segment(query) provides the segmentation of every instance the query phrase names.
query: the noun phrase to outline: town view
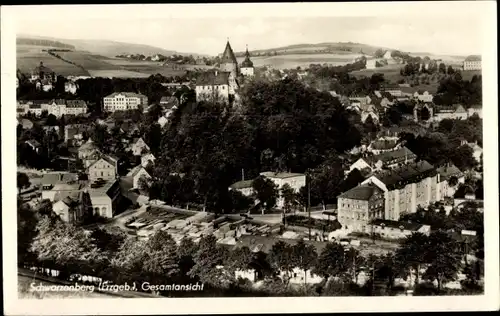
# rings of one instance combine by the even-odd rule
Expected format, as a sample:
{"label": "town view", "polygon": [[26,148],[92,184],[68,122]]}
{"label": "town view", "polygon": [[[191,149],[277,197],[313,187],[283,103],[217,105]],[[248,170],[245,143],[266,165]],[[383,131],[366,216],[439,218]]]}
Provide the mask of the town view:
{"label": "town view", "polygon": [[470,54],[433,52],[433,45],[414,52],[401,46],[385,47],[355,39],[338,41],[333,33],[320,44],[298,42],[283,47],[264,40],[257,48],[254,40],[216,33],[217,53],[201,51],[183,54],[174,41],[158,47],[132,43],[82,40],[19,34],[16,41],[17,189],[17,225],[18,293],[20,298],[153,297],[374,296],[479,295],[484,294],[483,111],[481,50]]}

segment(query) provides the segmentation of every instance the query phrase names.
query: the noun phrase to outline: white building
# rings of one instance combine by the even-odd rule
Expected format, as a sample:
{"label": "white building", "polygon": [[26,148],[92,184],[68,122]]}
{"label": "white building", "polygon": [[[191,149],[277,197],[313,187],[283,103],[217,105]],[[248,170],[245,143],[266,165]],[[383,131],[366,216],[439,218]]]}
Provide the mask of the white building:
{"label": "white building", "polygon": [[254,68],[253,63],[250,59],[250,55],[248,51],[248,47],[247,47],[245,55],[245,60],[242,62],[240,70],[242,75],[245,76],[254,76]]}
{"label": "white building", "polygon": [[122,92],[116,93],[116,92],[103,98],[103,102],[104,110],[110,112],[120,111],[135,110],[139,109],[139,106],[144,107],[148,106],[148,99],[145,95],[129,92]]}
{"label": "white building", "polygon": [[[284,172],[280,173],[270,172],[263,172],[259,175],[263,176],[272,181],[276,184],[279,191],[287,183],[295,192],[299,192],[300,189],[306,185],[306,175],[299,173],[290,173]],[[284,203],[284,199],[280,196],[277,200],[276,204],[277,208],[282,208]]]}
{"label": "white building", "polygon": [[139,165],[135,167],[126,175],[126,177],[130,177],[132,180],[134,190],[135,189],[141,188],[140,187],[140,183],[141,179],[149,180],[148,179],[152,178],[142,165]]}
{"label": "white building", "polygon": [[481,60],[481,56],[471,55],[466,58],[463,63],[463,70],[467,71],[468,70],[481,70],[482,68]]}
{"label": "white building", "polygon": [[78,87],[76,83],[72,81],[69,81],[65,82],[65,92],[73,94],[76,94]]}
{"label": "white building", "polygon": [[224,72],[216,71],[214,72],[209,72],[205,73],[197,79],[196,88],[195,87],[196,96],[196,100],[199,101],[205,100],[208,101],[212,101],[229,102],[230,96],[234,97],[239,86],[234,75],[230,72]]}

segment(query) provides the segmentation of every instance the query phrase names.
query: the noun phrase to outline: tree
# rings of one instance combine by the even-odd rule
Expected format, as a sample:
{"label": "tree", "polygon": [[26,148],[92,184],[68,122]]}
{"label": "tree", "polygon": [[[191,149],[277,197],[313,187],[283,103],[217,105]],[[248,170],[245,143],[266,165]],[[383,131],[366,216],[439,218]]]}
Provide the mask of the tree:
{"label": "tree", "polygon": [[416,270],[416,277],[415,284],[419,284],[420,275],[419,274],[421,266],[426,262],[426,256],[428,249],[428,244],[429,242],[428,237],[423,234],[419,233],[413,233],[413,234],[405,238],[396,252],[395,257],[397,264],[398,268],[403,274],[407,275],[411,275],[411,270]]}
{"label": "tree", "polygon": [[450,75],[454,74],[455,72],[452,66],[450,64],[447,69],[447,74]]}
{"label": "tree", "polygon": [[307,282],[307,271],[312,269],[316,262],[318,256],[315,248],[313,245],[305,244],[304,240],[300,240],[292,247],[292,263],[293,261],[295,266],[303,270],[305,275],[304,280],[304,286]]}
{"label": "tree", "polygon": [[324,163],[312,171],[311,176],[311,194],[314,194],[321,202],[325,211],[326,209],[326,204],[330,201],[336,201],[336,197],[340,192],[340,187],[344,179],[344,175],[342,161],[336,158],[324,162]]}
{"label": "tree", "polygon": [[37,234],[36,228],[37,228],[38,219],[35,212],[28,204],[24,204],[18,203],[17,220],[17,239],[18,259],[18,263],[27,263],[34,262],[36,257],[33,254],[30,249],[33,240]]}
{"label": "tree", "polygon": [[262,176],[258,176],[252,183],[252,187],[254,191],[254,195],[256,200],[258,200],[262,208],[262,214],[264,214],[264,210],[269,210],[275,206],[277,201],[278,191],[277,187],[272,180],[266,178]]}
{"label": "tree", "polygon": [[24,189],[29,188],[31,184],[30,181],[29,177],[24,173],[18,172],[17,175],[17,181],[18,193],[20,194],[22,189]]}
{"label": "tree", "polygon": [[313,272],[317,274],[321,275],[325,278],[332,277],[337,277],[342,276],[347,271],[348,265],[346,260],[345,253],[343,246],[337,243],[329,242],[322,251],[319,256]]}
{"label": "tree", "polygon": [[189,272],[188,275],[198,277],[202,283],[206,283],[212,286],[220,288],[224,288],[231,284],[234,278],[234,274],[232,275],[223,266],[224,262],[227,262],[227,258],[228,254],[226,248],[219,247],[216,243],[215,236],[211,235],[203,236],[199,243],[199,248],[194,258],[195,264]]}
{"label": "tree", "polygon": [[229,192],[231,205],[233,210],[238,211],[248,210],[253,203],[253,201],[250,197],[243,195],[240,191],[234,190],[230,190]]}
{"label": "tree", "polygon": [[194,265],[194,257],[197,251],[197,245],[193,242],[191,238],[184,237],[181,241],[177,249],[177,253],[179,265],[180,273],[181,276],[187,276],[187,273],[191,270]]}
{"label": "tree", "polygon": [[374,57],[377,58],[382,58],[384,56],[385,52],[385,51],[381,49],[377,49],[374,54]]}
{"label": "tree", "polygon": [[297,199],[297,195],[292,187],[287,183],[285,183],[281,188],[281,195],[283,199],[284,203],[283,208],[284,212],[287,213],[291,212],[291,210],[296,208],[298,205]]}
{"label": "tree", "polygon": [[289,244],[282,241],[277,241],[272,247],[269,253],[269,261],[273,270],[280,272],[285,274],[284,282],[287,287],[291,276],[290,275],[293,271],[294,266],[293,257],[293,247]]}
{"label": "tree", "polygon": [[56,116],[52,114],[49,114],[45,122],[45,125],[48,126],[58,126],[59,124],[59,123]]}
{"label": "tree", "polygon": [[177,251],[177,245],[171,236],[167,233],[165,231],[159,230],[150,238],[146,244],[146,249],[143,261],[143,270],[147,273],[152,274],[154,279],[163,278],[166,280],[170,280],[177,275],[179,271]]}
{"label": "tree", "polygon": [[461,267],[461,257],[459,245],[446,233],[441,231],[435,231],[429,237],[428,246],[426,252],[426,261],[429,262],[429,266],[424,276],[429,279],[438,281],[438,291],[441,291],[443,283],[447,281],[455,280],[458,272]]}
{"label": "tree", "polygon": [[440,63],[439,66],[439,73],[446,74],[446,65],[444,63]]}
{"label": "tree", "polygon": [[252,261],[253,255],[248,247],[242,247],[240,248],[236,248],[232,250],[230,254],[227,258],[227,263],[226,261],[224,265],[228,272],[233,275],[237,271],[244,271],[249,269]]}

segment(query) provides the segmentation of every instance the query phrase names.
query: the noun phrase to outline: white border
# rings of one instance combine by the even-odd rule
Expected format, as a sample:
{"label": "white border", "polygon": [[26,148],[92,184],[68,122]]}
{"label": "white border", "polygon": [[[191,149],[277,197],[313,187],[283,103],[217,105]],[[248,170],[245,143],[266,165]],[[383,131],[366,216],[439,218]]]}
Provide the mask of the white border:
{"label": "white border", "polygon": [[[116,5],[87,6],[70,6],[81,17],[108,18],[114,14],[147,18],[184,18],[228,16],[234,17],[257,16],[289,17],[294,16],[400,16],[416,14],[437,15],[444,19],[449,15],[455,15],[454,9],[465,7],[468,15],[481,16],[484,23],[482,56],[483,64],[484,157],[485,175],[485,295],[465,297],[364,297],[361,304],[360,297],[261,298],[145,299],[119,299],[99,299],[68,299],[17,300],[16,245],[14,241],[16,237],[16,187],[13,182],[16,175],[15,142],[15,92],[14,82],[16,71],[15,60],[15,15],[23,9],[23,15],[38,14],[38,6],[1,7],[1,43],[2,165],[2,196],[4,279],[5,314],[41,315],[100,314],[165,314],[248,313],[299,312],[396,311],[423,311],[496,310],[499,306],[499,280],[498,257],[499,253],[498,232],[498,185],[497,92],[496,1],[459,1],[455,2],[332,3],[307,3],[279,4],[210,4],[170,5],[165,12],[166,5],[120,5],[118,11]],[[56,10],[61,6],[51,6],[51,10]]]}

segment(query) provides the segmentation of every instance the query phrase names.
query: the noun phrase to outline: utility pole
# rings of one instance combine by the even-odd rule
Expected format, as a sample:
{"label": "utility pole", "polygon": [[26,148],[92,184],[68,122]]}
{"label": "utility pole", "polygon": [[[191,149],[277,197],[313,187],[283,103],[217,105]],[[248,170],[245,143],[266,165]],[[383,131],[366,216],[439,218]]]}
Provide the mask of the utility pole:
{"label": "utility pole", "polygon": [[310,201],[310,181],[308,181],[308,218],[309,236],[309,240],[311,240],[311,220]]}

